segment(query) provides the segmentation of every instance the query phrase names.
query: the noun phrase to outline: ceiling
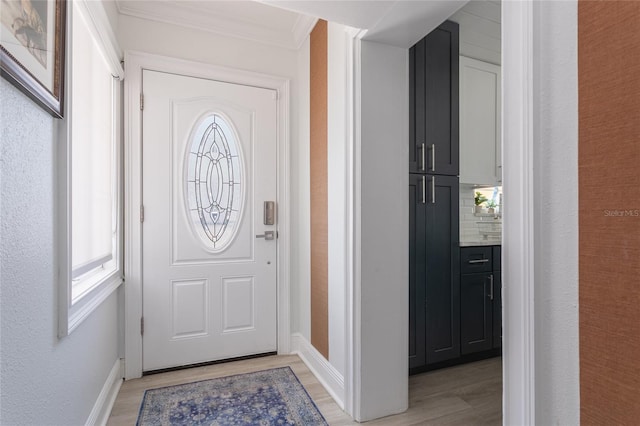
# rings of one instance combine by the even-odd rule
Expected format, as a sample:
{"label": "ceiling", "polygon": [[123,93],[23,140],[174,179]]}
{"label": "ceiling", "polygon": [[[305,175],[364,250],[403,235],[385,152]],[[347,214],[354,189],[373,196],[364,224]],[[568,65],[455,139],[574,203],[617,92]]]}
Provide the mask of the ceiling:
{"label": "ceiling", "polygon": [[295,0],[258,0],[254,1],[238,0],[225,1],[183,0],[115,0],[121,14],[169,23],[292,49],[299,48],[319,18],[367,31],[364,38],[368,40],[408,48],[467,3],[467,0],[405,0],[381,1],[361,0],[356,1],[314,0],[303,1]]}
{"label": "ceiling", "polygon": [[471,1],[465,6],[453,15],[449,19],[460,24],[460,55],[499,65],[501,62],[501,2],[497,0],[489,0],[485,1]]}
{"label": "ceiling", "polygon": [[400,47],[409,48],[445,20],[465,5],[469,0],[395,0],[391,1],[361,0],[340,1],[332,0],[260,0],[264,3],[306,14],[319,17],[331,22],[335,22],[353,27],[368,30],[363,39]]}

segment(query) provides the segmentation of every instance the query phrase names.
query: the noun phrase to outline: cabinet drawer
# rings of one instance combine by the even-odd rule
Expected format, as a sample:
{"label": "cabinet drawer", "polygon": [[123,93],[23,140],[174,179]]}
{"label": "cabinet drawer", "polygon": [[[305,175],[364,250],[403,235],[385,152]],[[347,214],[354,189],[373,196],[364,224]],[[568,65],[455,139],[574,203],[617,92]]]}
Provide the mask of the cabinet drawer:
{"label": "cabinet drawer", "polygon": [[470,273],[489,272],[493,270],[492,255],[492,246],[482,246],[480,247],[465,247],[461,248],[461,273],[464,274]]}

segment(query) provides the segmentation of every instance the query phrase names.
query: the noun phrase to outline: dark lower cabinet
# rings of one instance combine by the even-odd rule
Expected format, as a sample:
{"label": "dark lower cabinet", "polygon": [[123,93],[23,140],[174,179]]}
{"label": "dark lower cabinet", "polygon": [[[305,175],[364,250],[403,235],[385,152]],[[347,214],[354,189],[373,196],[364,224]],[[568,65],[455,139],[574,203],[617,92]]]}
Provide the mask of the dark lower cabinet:
{"label": "dark lower cabinet", "polygon": [[461,354],[467,354],[492,349],[493,333],[493,316],[492,301],[489,296],[489,290],[493,277],[492,273],[477,273],[461,275],[461,297],[460,302],[461,308]]}
{"label": "dark lower cabinet", "polygon": [[409,220],[410,230],[409,343],[409,373],[411,374],[499,355],[502,344],[500,246],[457,247],[457,237],[451,237],[450,232],[458,232],[457,225],[445,217],[448,208],[457,212],[457,202],[455,208],[449,197],[457,198],[456,190],[442,179],[442,184],[435,183],[436,203],[431,202],[428,176],[410,175],[410,198],[411,206]]}
{"label": "dark lower cabinet", "polygon": [[459,197],[458,177],[446,176],[410,175],[410,215],[409,219],[410,233],[409,249],[410,255],[409,316],[409,362],[411,370],[419,369],[428,365],[460,357],[460,307],[459,242]]}
{"label": "dark lower cabinet", "polygon": [[[499,256],[500,247],[484,246],[482,247],[467,247],[461,248],[461,297],[460,301],[461,317],[461,353],[465,355],[501,347],[502,334],[501,311],[501,270],[495,270],[494,251]],[[499,269],[499,260],[497,265]]]}

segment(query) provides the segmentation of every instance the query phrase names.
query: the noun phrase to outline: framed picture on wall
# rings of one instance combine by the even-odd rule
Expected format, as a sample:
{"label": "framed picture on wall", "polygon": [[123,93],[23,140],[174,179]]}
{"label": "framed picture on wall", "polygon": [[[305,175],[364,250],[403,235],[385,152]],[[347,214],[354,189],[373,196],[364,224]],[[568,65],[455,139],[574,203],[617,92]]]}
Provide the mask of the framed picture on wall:
{"label": "framed picture on wall", "polygon": [[55,117],[62,118],[64,94],[64,65],[66,22],[66,0],[0,0],[0,62],[2,76],[8,80]]}

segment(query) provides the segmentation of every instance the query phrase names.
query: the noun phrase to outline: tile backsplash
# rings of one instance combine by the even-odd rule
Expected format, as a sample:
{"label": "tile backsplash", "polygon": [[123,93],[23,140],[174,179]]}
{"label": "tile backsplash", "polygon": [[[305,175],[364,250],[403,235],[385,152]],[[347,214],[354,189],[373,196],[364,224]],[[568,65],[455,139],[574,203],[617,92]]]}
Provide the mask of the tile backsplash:
{"label": "tile backsplash", "polygon": [[[460,196],[460,210],[459,214],[460,220],[460,243],[495,241],[498,244],[501,240],[501,221],[494,220],[493,216],[483,215],[478,215],[474,214],[474,208],[475,204],[474,199],[476,188],[474,185],[464,184],[460,184],[459,192]],[[490,235],[487,236],[483,235],[483,230],[486,235],[488,229],[491,229]],[[492,222],[485,224],[480,224],[477,222],[486,222],[484,221]]]}

